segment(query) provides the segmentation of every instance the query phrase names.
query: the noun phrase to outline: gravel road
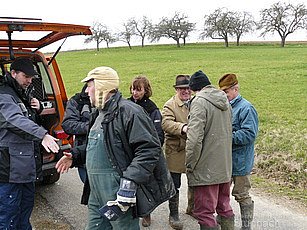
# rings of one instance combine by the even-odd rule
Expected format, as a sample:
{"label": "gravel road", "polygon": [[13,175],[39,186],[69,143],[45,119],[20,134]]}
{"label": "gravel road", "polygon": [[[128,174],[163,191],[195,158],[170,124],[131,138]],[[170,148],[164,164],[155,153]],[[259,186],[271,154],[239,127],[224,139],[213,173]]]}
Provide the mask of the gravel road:
{"label": "gravel road", "polygon": [[[82,184],[79,179],[76,169],[71,169],[68,174],[63,174],[58,182],[52,185],[37,187],[36,203],[31,220],[34,230],[80,230],[85,228],[87,219],[87,207],[80,204],[80,197],[82,190]],[[307,211],[305,207],[296,204],[284,198],[280,199],[269,195],[253,189],[252,194],[255,204],[255,215],[253,223],[253,229],[256,230],[270,229],[275,230],[307,230]],[[168,206],[167,202],[159,206],[152,214],[152,225],[147,228],[141,227],[142,230],[171,230],[168,224]],[[197,221],[184,213],[187,205],[186,195],[187,191],[186,178],[184,175],[182,181],[182,187],[180,191],[180,216],[184,224],[184,229],[189,230],[200,229]],[[239,205],[232,199],[231,203],[236,215],[235,220],[236,229],[240,228],[240,220]]]}

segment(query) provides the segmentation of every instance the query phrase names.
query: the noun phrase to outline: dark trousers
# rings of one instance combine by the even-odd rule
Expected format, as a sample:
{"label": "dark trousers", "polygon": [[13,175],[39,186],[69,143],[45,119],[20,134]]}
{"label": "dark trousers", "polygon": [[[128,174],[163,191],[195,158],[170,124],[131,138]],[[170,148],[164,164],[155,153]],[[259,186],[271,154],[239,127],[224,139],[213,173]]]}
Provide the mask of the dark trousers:
{"label": "dark trousers", "polygon": [[33,183],[23,183],[19,184],[13,183],[0,183],[0,229],[15,230],[31,230],[32,228],[29,220],[34,206],[35,185],[33,181]]}
{"label": "dark trousers", "polygon": [[199,220],[199,224],[204,225],[209,227],[213,227],[217,226],[216,218],[214,216],[215,213],[226,218],[231,217],[234,215],[233,211],[230,205],[230,183],[225,183],[212,185],[196,186],[194,188],[194,214],[197,218]]}

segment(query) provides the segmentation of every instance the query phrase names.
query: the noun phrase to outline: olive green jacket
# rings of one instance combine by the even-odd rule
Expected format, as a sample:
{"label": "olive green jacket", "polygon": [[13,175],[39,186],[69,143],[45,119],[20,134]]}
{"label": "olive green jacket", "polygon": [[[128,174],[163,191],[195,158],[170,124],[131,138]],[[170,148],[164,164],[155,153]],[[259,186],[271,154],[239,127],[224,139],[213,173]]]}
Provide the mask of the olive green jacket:
{"label": "olive green jacket", "polygon": [[164,147],[167,164],[170,172],[180,173],[184,173],[186,171],[185,164],[185,158],[186,156],[185,151],[186,141],[187,135],[182,133],[182,129],[184,125],[187,125],[188,117],[188,107],[181,101],[177,95],[175,95],[166,102],[162,110],[162,128],[165,133],[165,140]]}
{"label": "olive green jacket", "polygon": [[186,162],[188,182],[189,186],[211,185],[229,182],[231,180],[232,166],[232,127],[231,108],[226,95],[223,91],[216,89],[213,85],[208,85],[195,95],[191,103],[189,118],[187,139],[186,152]]}

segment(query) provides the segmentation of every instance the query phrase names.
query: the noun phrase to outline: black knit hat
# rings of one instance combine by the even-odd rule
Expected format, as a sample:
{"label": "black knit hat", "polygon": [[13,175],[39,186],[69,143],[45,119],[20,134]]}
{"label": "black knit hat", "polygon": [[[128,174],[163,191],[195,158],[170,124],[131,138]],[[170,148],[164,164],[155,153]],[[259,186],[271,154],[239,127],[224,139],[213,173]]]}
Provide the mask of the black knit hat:
{"label": "black knit hat", "polygon": [[206,75],[200,70],[196,72],[191,76],[189,84],[191,90],[195,91],[199,91],[204,87],[208,85],[211,85],[211,83]]}

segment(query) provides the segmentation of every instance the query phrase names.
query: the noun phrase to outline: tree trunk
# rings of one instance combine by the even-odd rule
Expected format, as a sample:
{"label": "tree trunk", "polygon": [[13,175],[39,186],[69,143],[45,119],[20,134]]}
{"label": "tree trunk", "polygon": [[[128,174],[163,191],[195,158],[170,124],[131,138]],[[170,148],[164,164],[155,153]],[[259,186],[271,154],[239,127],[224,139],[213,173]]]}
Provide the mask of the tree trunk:
{"label": "tree trunk", "polygon": [[146,38],[142,37],[142,47],[144,47],[144,39]]}
{"label": "tree trunk", "polygon": [[178,38],[177,41],[176,39],[177,47],[180,47],[180,43]]}
{"label": "tree trunk", "polygon": [[132,49],[130,42],[127,42],[130,50],[131,49]]}
{"label": "tree trunk", "polygon": [[286,36],[282,36],[281,39],[281,47],[284,47],[286,42]]}
{"label": "tree trunk", "polygon": [[183,44],[185,47],[186,43],[186,38],[183,38]]}
{"label": "tree trunk", "polygon": [[108,49],[109,47],[109,42],[106,42],[107,46]]}
{"label": "tree trunk", "polygon": [[97,40],[96,44],[96,48],[98,52],[99,50],[99,42]]}
{"label": "tree trunk", "polygon": [[228,38],[226,36],[224,39],[225,43],[225,47],[229,47],[229,45]]}
{"label": "tree trunk", "polygon": [[237,36],[236,43],[237,46],[241,45],[240,44],[240,36]]}

